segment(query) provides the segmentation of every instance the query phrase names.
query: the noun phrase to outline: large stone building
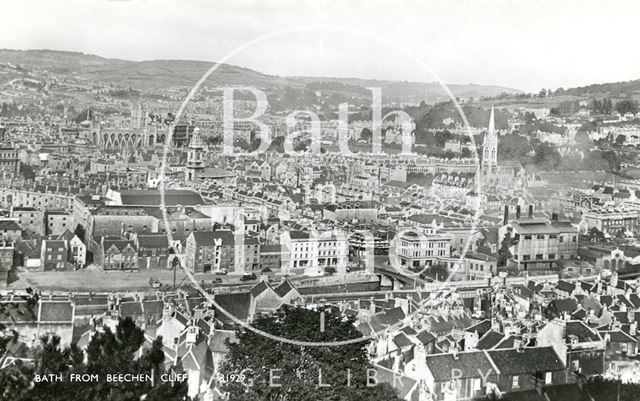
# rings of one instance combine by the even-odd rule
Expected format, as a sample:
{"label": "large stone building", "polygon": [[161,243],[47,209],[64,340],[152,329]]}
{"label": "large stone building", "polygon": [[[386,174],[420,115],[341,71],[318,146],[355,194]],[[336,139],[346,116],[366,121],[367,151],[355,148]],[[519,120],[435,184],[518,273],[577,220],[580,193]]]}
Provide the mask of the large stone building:
{"label": "large stone building", "polygon": [[[568,256],[575,255],[578,249],[574,252],[571,238],[576,232],[561,225],[562,231],[546,218],[537,218],[533,216],[533,206],[531,205],[527,216],[517,218],[503,226],[499,230],[499,238],[501,242],[508,235],[511,239],[509,250],[512,256],[510,263],[515,266],[521,271],[538,270],[552,270],[556,267],[556,263],[559,259],[560,243],[559,237],[563,237],[563,255]],[[564,247],[564,240],[570,240],[569,248]]]}
{"label": "large stone building", "polygon": [[430,230],[423,232],[413,229],[399,231],[393,242],[395,243],[395,252],[400,265],[403,266],[416,268],[422,266],[428,266],[436,264],[437,260],[450,257],[450,251],[452,243],[452,237],[447,234],[437,233],[436,230]]}
{"label": "large stone building", "polygon": [[4,178],[4,176],[9,177],[15,176],[19,174],[20,168],[20,164],[18,156],[18,152],[16,148],[4,146],[0,146],[0,173]]}

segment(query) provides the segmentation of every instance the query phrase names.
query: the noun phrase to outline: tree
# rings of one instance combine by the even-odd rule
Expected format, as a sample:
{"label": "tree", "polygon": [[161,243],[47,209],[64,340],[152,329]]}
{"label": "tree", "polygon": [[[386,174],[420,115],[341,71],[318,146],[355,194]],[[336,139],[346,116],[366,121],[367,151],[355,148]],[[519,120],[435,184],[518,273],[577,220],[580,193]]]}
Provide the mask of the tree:
{"label": "tree", "polygon": [[578,130],[578,131],[575,136],[574,139],[578,145],[579,146],[584,149],[587,149],[591,147],[592,143],[587,131],[583,130]]}
{"label": "tree", "polygon": [[[162,349],[162,338],[158,337],[146,351],[139,355],[140,347],[144,341],[144,332],[128,317],[120,320],[114,333],[107,326],[94,334],[87,348],[85,361],[85,352],[73,344],[68,347],[61,347],[59,336],[42,337],[35,360],[34,370],[24,367],[8,372],[4,369],[0,370],[0,389],[6,388],[5,381],[11,380],[16,389],[11,391],[12,398],[0,397],[3,400],[28,401],[75,400],[98,400],[102,401],[121,400],[138,400],[144,397],[148,400],[168,400],[173,401],[184,400],[187,391],[186,383],[174,383],[173,389],[170,382],[162,382],[158,379],[164,371],[164,353]],[[104,380],[107,374],[119,373],[128,374],[149,374],[153,370],[155,376],[153,383],[147,381],[117,382],[108,382]],[[21,382],[31,383],[35,373],[42,375],[55,374],[63,374],[63,380],[56,382],[35,382],[26,390]],[[85,374],[97,374],[103,379],[90,383],[74,382],[70,380],[70,373]]]}
{"label": "tree", "polygon": [[626,138],[626,136],[621,134],[615,138],[615,144],[620,145],[621,145],[625,142]]}
{"label": "tree", "polygon": [[472,152],[467,147],[463,147],[461,151],[461,154],[463,158],[471,158],[472,156]]}
{"label": "tree", "polygon": [[15,364],[6,367],[0,370],[0,400],[17,400],[23,397],[28,391],[31,385],[31,369],[23,365],[22,361],[18,360]]}
{"label": "tree", "polygon": [[363,128],[359,134],[359,138],[369,143],[372,141],[373,134],[371,130],[370,129],[365,127],[366,128]]}
{"label": "tree", "polygon": [[[221,367],[221,376],[243,373],[247,376],[241,382],[231,381],[223,383],[223,390],[228,392],[231,400],[242,401],[267,400],[271,401],[322,400],[347,401],[356,399],[377,400],[398,400],[395,390],[385,383],[367,387],[367,370],[368,363],[367,340],[345,345],[320,347],[295,345],[272,339],[243,327],[237,327],[236,332],[236,342],[227,342],[229,352]],[[324,342],[356,339],[362,337],[354,325],[354,318],[335,313],[329,308],[309,309],[285,305],[272,315],[259,317],[252,323],[253,327],[278,337],[301,341]],[[318,387],[320,378],[328,387]],[[320,330],[321,319],[324,319],[324,330]]]}
{"label": "tree", "polygon": [[604,233],[595,226],[588,230],[587,237],[590,242],[604,242],[605,238],[605,237]]}
{"label": "tree", "polygon": [[443,265],[439,264],[437,265],[433,265],[429,267],[424,271],[424,275],[439,281],[444,281],[449,277],[449,273],[447,269]]}
{"label": "tree", "polygon": [[531,150],[531,146],[528,140],[523,136],[515,133],[511,133],[500,138],[500,142],[498,148],[498,158],[501,160],[517,160],[521,161],[528,156],[528,154]]}
{"label": "tree", "polygon": [[637,114],[638,112],[638,105],[637,101],[631,100],[622,100],[618,102],[617,102],[615,106],[615,110],[619,113],[624,115],[624,114],[628,113]]}
{"label": "tree", "polygon": [[508,259],[512,256],[509,249],[513,243],[513,241],[509,233],[507,233],[501,242],[501,245],[498,251],[497,266],[501,267],[505,266]]}
{"label": "tree", "polygon": [[634,383],[625,383],[615,380],[608,379],[601,377],[593,377],[586,382],[584,388],[590,395],[592,400],[605,401],[633,401],[637,400],[637,395],[640,390],[640,384]]}
{"label": "tree", "polygon": [[610,170],[616,171],[620,169],[620,160],[618,156],[615,152],[610,150],[611,151],[606,151],[601,153],[601,157],[607,162]]}
{"label": "tree", "polygon": [[32,167],[29,165],[21,162],[20,165],[20,171],[24,179],[29,180],[31,180],[35,179],[35,174]]}
{"label": "tree", "polygon": [[541,142],[535,149],[535,154],[533,158],[534,163],[540,168],[546,170],[555,169],[560,162],[561,157],[555,146],[546,142]]}

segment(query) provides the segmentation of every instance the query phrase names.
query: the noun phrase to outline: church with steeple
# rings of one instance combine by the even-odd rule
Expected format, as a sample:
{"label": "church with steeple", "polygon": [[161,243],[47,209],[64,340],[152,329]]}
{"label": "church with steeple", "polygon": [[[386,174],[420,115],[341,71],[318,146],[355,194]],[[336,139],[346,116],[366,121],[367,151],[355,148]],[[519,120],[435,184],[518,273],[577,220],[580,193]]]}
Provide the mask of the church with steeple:
{"label": "church with steeple", "polygon": [[493,173],[495,172],[497,165],[498,137],[495,128],[495,120],[494,107],[492,106],[490,117],[488,130],[484,140],[483,145],[482,168],[488,172]]}
{"label": "church with steeple", "polygon": [[498,149],[499,139],[495,124],[495,111],[492,105],[489,121],[488,129],[482,147],[482,156],[479,168],[476,177],[483,187],[504,186],[508,187],[515,183],[516,178],[523,168],[518,161],[506,161],[498,165]]}

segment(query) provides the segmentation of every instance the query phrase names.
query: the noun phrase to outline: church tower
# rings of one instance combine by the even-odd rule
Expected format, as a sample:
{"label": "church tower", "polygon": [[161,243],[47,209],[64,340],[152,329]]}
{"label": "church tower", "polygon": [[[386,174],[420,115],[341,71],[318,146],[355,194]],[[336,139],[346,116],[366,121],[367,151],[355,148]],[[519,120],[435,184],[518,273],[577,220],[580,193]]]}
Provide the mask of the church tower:
{"label": "church tower", "polygon": [[485,137],[483,145],[483,149],[482,166],[484,170],[489,172],[493,172],[497,166],[497,156],[498,138],[495,129],[494,111],[494,107],[492,106],[489,123],[488,131]]}
{"label": "church tower", "polygon": [[194,181],[200,176],[205,167],[204,154],[204,145],[200,135],[200,130],[196,127],[193,132],[188,148],[187,163],[187,172],[186,181]]}

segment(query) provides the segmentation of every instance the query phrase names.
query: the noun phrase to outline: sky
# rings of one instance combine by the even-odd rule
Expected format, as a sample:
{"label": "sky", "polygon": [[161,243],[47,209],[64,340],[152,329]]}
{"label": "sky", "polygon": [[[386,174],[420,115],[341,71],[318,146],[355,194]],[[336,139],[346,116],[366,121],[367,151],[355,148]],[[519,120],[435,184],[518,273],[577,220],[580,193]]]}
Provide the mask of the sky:
{"label": "sky", "polygon": [[636,0],[427,0],[260,0],[3,0],[0,30],[0,48],[68,50],[130,60],[175,59],[218,61],[232,54],[226,62],[281,76],[335,76],[430,82],[441,80],[447,83],[496,85],[536,92],[542,88],[570,87],[640,78],[640,53],[637,49],[640,41],[640,2]]}

